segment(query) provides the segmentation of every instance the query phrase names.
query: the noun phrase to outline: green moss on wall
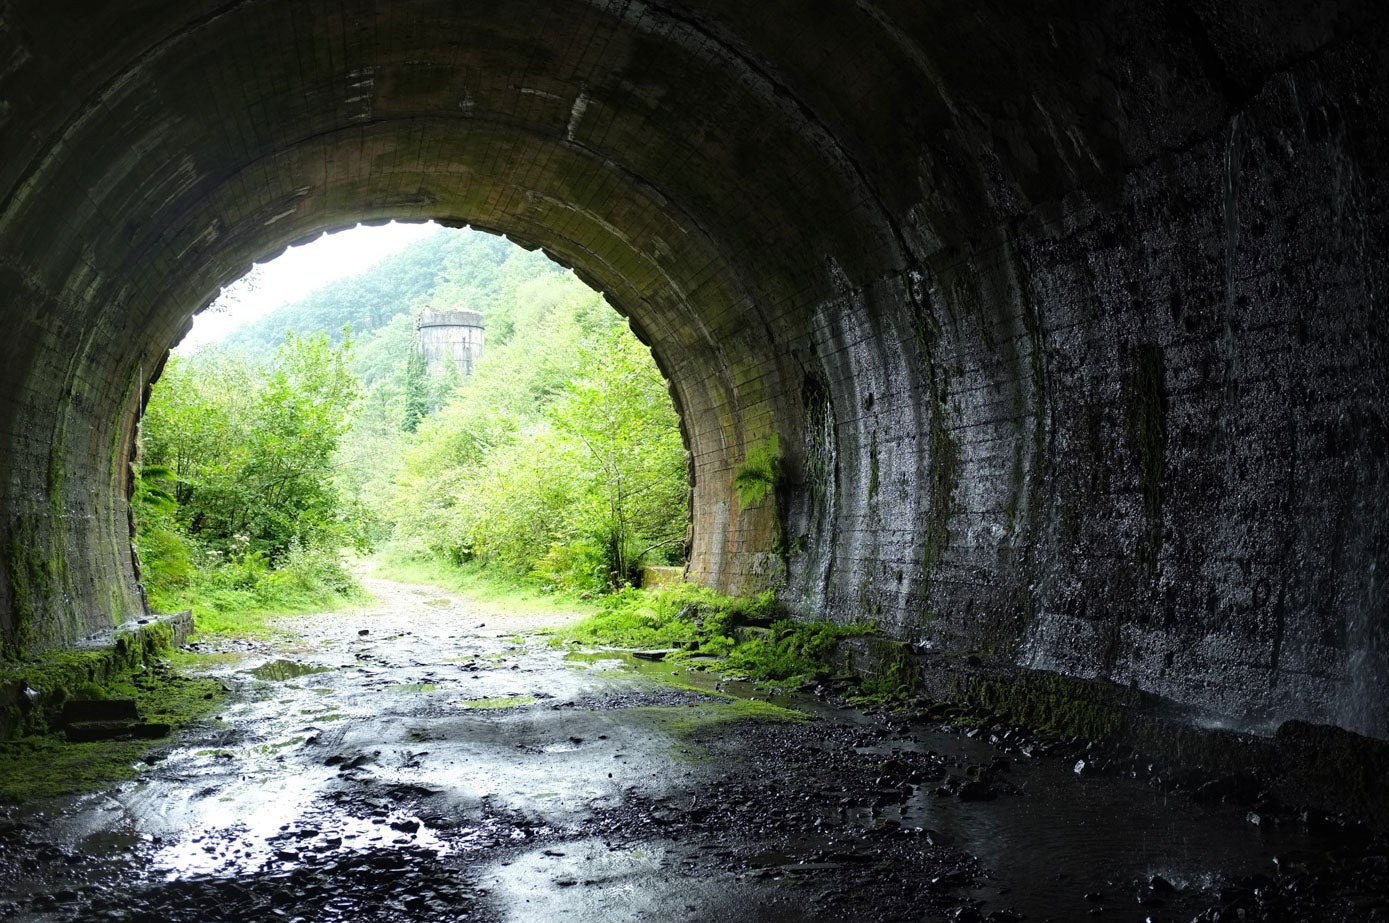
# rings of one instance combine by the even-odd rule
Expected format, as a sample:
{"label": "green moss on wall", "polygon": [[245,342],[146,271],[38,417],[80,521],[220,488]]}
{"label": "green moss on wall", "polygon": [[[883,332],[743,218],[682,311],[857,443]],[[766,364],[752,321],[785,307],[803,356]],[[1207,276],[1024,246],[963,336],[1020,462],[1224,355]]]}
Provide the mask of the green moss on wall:
{"label": "green moss on wall", "polygon": [[920,687],[920,669],[907,644],[882,638],[870,638],[867,643],[872,655],[860,664],[860,677],[856,693],[850,700],[857,704],[874,705],[902,703]]}
{"label": "green moss on wall", "polygon": [[1135,556],[1151,571],[1155,571],[1162,544],[1162,512],[1164,497],[1163,488],[1167,426],[1167,408],[1163,352],[1157,345],[1148,343],[1135,346],[1132,351],[1133,364],[1127,385],[1127,436],[1130,452],[1136,466],[1145,524]]}
{"label": "green moss on wall", "polygon": [[945,425],[945,386],[943,383],[936,392],[930,419],[930,467],[928,487],[929,502],[929,519],[926,524],[923,552],[923,571],[929,579],[930,573],[948,546],[950,538],[949,524],[955,491],[958,484],[961,465],[958,447]]}
{"label": "green moss on wall", "polygon": [[928,295],[920,272],[908,273],[908,292],[915,306],[912,318],[918,348],[924,367],[923,379],[929,383],[928,437],[929,467],[927,489],[929,502],[928,519],[925,525],[922,552],[923,575],[928,582],[934,567],[950,543],[949,520],[960,472],[960,458],[958,448],[946,426],[949,373],[939,360],[937,347],[942,333],[940,318]]}
{"label": "green moss on wall", "polygon": [[[146,764],[152,750],[160,745],[159,740],[131,739],[79,743],[66,740],[61,733],[36,732],[0,742],[0,802],[21,802],[37,798],[75,793],[136,776]],[[84,698],[132,698],[142,721],[175,729],[207,716],[219,705],[223,695],[222,685],[214,680],[185,677],[163,664],[154,664],[145,669],[114,674],[101,685],[83,684]]]}
{"label": "green moss on wall", "polygon": [[1057,674],[1027,671],[1015,677],[1001,678],[970,677],[967,681],[963,697],[968,703],[984,707],[1012,723],[1058,737],[1078,736],[1096,740],[1113,739],[1124,731],[1127,725],[1126,710],[1116,690],[1099,690],[1092,684]]}
{"label": "green moss on wall", "polygon": [[108,647],[75,649],[69,648],[51,650],[30,659],[11,663],[0,669],[0,687],[34,691],[32,700],[26,696],[9,716],[0,716],[0,740],[19,735],[45,732],[67,700],[95,687],[109,688],[118,676],[127,676],[157,662],[171,651],[173,632],[169,625],[161,622],[150,622],[133,631],[121,631]]}

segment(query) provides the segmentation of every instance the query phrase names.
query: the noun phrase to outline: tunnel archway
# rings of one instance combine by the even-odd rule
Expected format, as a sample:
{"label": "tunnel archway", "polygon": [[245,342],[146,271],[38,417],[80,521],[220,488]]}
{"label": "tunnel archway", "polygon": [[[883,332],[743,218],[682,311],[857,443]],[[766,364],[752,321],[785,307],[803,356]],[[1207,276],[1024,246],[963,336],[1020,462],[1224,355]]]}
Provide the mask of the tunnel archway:
{"label": "tunnel archway", "polygon": [[[1385,15],[1369,3],[1289,9],[1275,22],[1187,5],[1114,3],[1082,20],[1062,4],[1018,12],[890,2],[808,8],[781,4],[545,2],[489,4],[235,1],[86,11],[74,5],[0,5],[0,307],[10,333],[0,345],[0,531],[5,552],[0,607],[6,655],[63,643],[138,611],[124,497],[133,409],[191,311],[263,253],[352,220],[431,219],[495,230],[572,266],[628,315],[672,381],[693,456],[693,576],[728,591],[776,585],[793,613],[875,618],[894,635],[937,651],[1116,682],[1227,716],[1323,720],[1386,737],[1385,454],[1386,336],[1377,318],[1385,285]],[[775,433],[785,457],[773,501],[742,507],[731,482],[749,448]]]}

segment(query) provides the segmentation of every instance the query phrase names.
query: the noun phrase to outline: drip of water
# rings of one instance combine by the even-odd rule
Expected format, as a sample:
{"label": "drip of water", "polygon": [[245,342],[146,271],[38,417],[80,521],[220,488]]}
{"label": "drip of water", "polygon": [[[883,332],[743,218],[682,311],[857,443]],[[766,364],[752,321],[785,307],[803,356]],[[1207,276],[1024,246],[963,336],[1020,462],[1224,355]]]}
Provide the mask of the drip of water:
{"label": "drip of water", "polygon": [[1236,310],[1237,306],[1235,270],[1239,245],[1239,183],[1242,166],[1242,113],[1236,113],[1231,121],[1225,153],[1222,185],[1223,199],[1225,315],[1224,322],[1225,382],[1224,396],[1226,407],[1221,416],[1222,425],[1228,427],[1236,392],[1239,366],[1236,339]]}

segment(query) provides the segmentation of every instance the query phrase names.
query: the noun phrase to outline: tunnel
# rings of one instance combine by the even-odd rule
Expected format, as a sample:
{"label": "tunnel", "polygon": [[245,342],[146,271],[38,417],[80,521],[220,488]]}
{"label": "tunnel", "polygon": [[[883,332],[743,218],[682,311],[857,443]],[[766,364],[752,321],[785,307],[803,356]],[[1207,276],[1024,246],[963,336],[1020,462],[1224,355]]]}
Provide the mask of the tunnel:
{"label": "tunnel", "polygon": [[[356,222],[429,221],[496,232],[571,267],[626,315],[669,379],[691,458],[690,578],[731,593],[772,588],[794,616],[873,621],[922,652],[1111,684],[1235,722],[1308,721],[1389,738],[1389,426],[1389,338],[1382,319],[1389,231],[1389,36],[1381,5],[1285,2],[1273,16],[1255,6],[1180,0],[1099,4],[747,3],[724,0],[405,0],[209,0],[107,4],[0,2],[0,461],[0,624],[5,659],[62,646],[146,611],[131,543],[130,465],[138,413],[167,353],[221,287],[288,245]],[[733,482],[751,452],[778,451],[776,489],[760,503],[742,503]]]}

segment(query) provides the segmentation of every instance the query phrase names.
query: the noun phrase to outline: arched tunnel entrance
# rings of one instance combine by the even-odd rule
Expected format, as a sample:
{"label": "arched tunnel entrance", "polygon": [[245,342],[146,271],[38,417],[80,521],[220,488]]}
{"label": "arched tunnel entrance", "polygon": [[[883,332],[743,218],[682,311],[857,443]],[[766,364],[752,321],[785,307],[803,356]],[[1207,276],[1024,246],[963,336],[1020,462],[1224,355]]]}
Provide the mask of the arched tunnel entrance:
{"label": "arched tunnel entrance", "polygon": [[[64,644],[138,612],[125,495],[132,422],[147,381],[195,308],[264,252],[353,220],[430,219],[494,230],[571,266],[629,316],[673,383],[693,457],[693,577],[728,592],[776,586],[789,612],[869,619],[938,656],[1108,681],[1231,721],[1301,719],[1389,737],[1386,619],[1386,336],[1380,317],[1386,280],[1386,18],[1374,4],[1290,5],[1277,17],[1181,4],[1114,3],[1081,19],[1062,5],[1014,11],[886,2],[830,6],[712,3],[224,2],[91,9],[11,1],[0,6],[0,357],[0,619],[6,656]],[[775,433],[784,458],[774,503],[743,508],[731,484],[749,449]]]}

